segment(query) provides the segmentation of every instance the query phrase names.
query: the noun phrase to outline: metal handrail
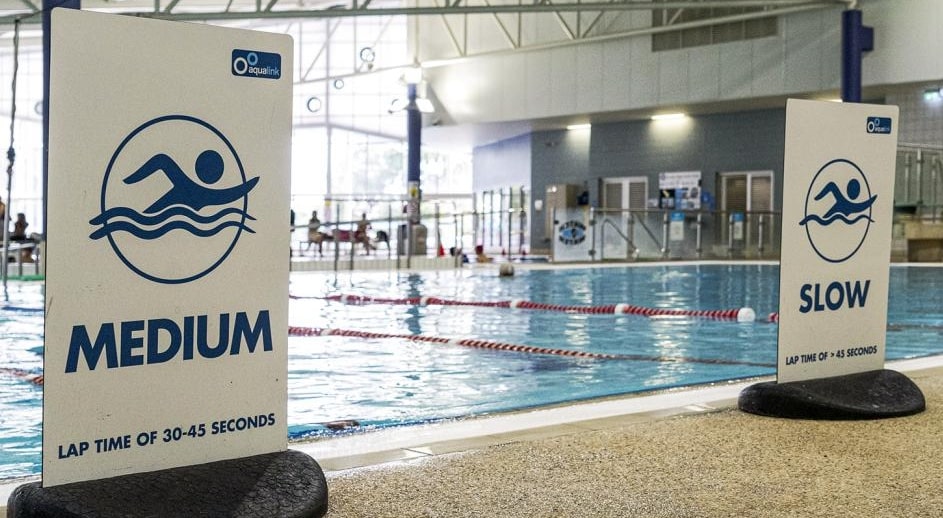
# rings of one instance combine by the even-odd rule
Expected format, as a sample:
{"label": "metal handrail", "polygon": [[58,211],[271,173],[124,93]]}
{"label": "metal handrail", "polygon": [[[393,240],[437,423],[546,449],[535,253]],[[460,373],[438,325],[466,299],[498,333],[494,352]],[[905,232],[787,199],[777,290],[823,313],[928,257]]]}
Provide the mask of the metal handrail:
{"label": "metal handrail", "polygon": [[[630,250],[629,254],[635,254],[638,250],[634,243],[626,234],[622,233],[621,229],[613,222],[607,218],[604,218],[602,224],[600,234],[601,240],[605,245],[605,230],[607,224],[612,227],[625,242],[627,246]],[[604,245],[600,251],[599,260],[605,260],[604,253],[605,247]],[[628,259],[627,255],[626,259]]]}

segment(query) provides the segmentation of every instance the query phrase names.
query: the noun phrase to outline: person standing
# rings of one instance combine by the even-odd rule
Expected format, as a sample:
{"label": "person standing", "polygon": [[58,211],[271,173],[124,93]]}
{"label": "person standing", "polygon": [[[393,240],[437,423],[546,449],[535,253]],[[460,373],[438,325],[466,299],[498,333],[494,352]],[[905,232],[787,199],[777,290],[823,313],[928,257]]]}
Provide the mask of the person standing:
{"label": "person standing", "polygon": [[371,227],[370,221],[367,218],[365,213],[362,213],[362,219],[357,223],[357,227],[354,234],[354,241],[357,243],[362,243],[368,256],[373,247],[370,242],[368,231]]}

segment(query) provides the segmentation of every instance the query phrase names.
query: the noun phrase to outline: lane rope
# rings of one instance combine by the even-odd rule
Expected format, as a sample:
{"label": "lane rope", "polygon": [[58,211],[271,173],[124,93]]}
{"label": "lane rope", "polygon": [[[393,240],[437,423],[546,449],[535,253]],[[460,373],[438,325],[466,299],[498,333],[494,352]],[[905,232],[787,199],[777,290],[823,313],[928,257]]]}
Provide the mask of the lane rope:
{"label": "lane rope", "polygon": [[771,368],[776,366],[771,363],[767,363],[720,359],[711,359],[665,356],[653,356],[629,354],[611,354],[541,347],[473,339],[459,339],[419,335],[384,333],[341,329],[301,327],[289,326],[289,336],[301,337],[338,336],[371,339],[400,339],[418,342],[446,345],[455,345],[490,350],[536,354],[603,360],[625,360],[676,363],[694,363],[718,365],[736,365]]}
{"label": "lane rope", "polygon": [[43,386],[44,382],[44,378],[43,374],[35,374],[21,369],[4,367],[0,367],[0,373],[39,386]]}
{"label": "lane rope", "polygon": [[649,317],[692,317],[743,322],[753,322],[756,318],[755,311],[748,307],[718,310],[695,310],[645,307],[622,303],[609,305],[597,306],[563,305],[542,303],[523,300],[497,301],[491,302],[450,300],[435,297],[387,298],[344,294],[321,297],[306,297],[291,295],[292,299],[319,299],[355,305],[378,304],[430,306],[428,305],[487,307],[551,311],[582,314],[628,314]]}

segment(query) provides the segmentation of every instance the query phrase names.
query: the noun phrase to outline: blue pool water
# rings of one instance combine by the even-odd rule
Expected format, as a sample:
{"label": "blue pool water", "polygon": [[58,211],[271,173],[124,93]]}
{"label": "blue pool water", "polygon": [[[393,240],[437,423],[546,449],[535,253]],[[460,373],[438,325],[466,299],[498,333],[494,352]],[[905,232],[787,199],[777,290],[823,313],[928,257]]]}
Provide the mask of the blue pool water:
{"label": "blue pool water", "polygon": [[[750,307],[756,310],[758,322],[742,323],[683,317],[646,318],[634,315],[595,315],[469,306],[347,305],[318,298],[292,299],[289,320],[292,326],[345,329],[381,333],[452,338],[467,338],[558,349],[673,359],[669,361],[603,360],[480,349],[445,344],[416,342],[402,338],[296,337],[289,338],[288,420],[290,436],[300,438],[333,433],[323,423],[356,419],[361,429],[483,414],[590,398],[770,374],[775,373],[777,327],[762,321],[778,304],[778,268],[770,265],[738,264],[730,265],[668,265],[558,270],[519,270],[513,278],[499,278],[491,268],[417,273],[292,274],[290,292],[299,298],[345,294],[390,298],[427,296],[466,301],[525,300],[557,304],[596,306],[621,303],[677,309],[725,309]],[[887,359],[943,354],[943,267],[895,267],[891,269]],[[41,388],[0,373],[0,479],[39,472]],[[0,365],[41,373],[42,335],[42,284],[36,283],[14,284],[5,308],[0,310]]]}

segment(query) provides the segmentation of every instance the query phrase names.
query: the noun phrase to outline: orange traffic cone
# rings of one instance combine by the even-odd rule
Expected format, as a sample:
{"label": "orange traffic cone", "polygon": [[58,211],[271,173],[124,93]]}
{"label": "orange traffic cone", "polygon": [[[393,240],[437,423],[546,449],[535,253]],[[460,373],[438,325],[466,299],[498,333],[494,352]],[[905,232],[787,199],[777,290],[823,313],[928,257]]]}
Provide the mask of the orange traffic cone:
{"label": "orange traffic cone", "polygon": [[445,255],[445,253],[443,245],[440,243],[438,246],[438,248],[437,253],[438,257],[444,257]]}

